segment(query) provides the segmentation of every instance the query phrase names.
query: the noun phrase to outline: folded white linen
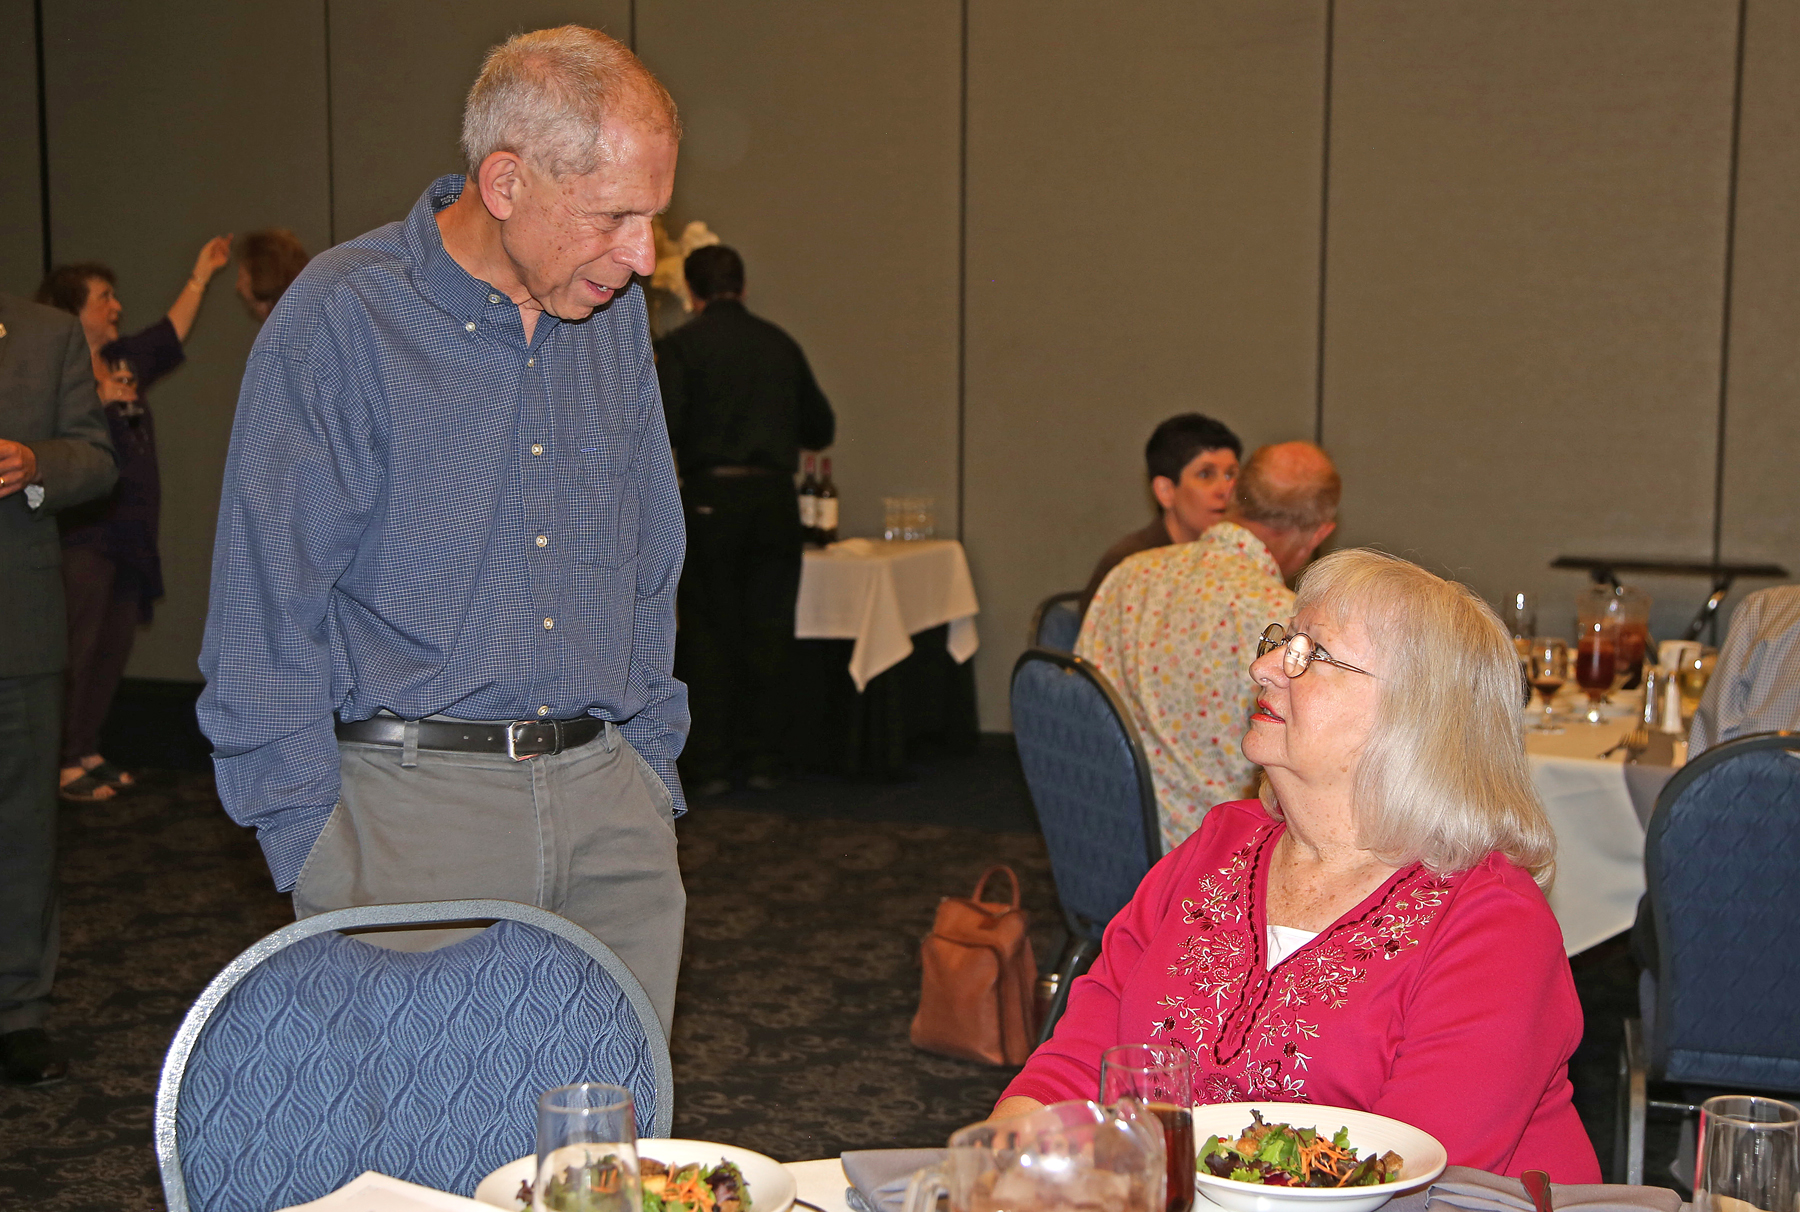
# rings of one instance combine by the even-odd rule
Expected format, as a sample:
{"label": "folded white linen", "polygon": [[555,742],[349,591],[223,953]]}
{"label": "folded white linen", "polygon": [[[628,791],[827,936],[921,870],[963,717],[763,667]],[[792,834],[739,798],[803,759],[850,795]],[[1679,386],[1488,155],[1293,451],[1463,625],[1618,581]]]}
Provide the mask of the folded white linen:
{"label": "folded white linen", "polygon": [[489,1206],[471,1199],[411,1183],[372,1171],[366,1171],[335,1191],[319,1199],[284,1209],[280,1212],[494,1212]]}

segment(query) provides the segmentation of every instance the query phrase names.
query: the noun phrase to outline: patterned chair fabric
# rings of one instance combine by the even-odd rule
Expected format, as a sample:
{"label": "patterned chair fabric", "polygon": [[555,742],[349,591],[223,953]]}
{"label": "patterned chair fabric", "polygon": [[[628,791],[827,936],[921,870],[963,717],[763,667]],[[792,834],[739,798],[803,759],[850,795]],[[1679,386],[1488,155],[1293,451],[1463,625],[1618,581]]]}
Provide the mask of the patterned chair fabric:
{"label": "patterned chair fabric", "polygon": [[[217,978],[193,1009],[170,1051],[158,1100],[156,1138],[172,1212],[260,1212],[320,1198],[367,1169],[466,1196],[492,1170],[535,1149],[536,1100],[544,1090],[583,1080],[609,1081],[632,1090],[641,1136],[665,1136],[669,1125],[671,1080],[666,1042],[642,988],[609,950],[572,923],[528,906],[484,901],[344,910],[299,922],[260,942]],[[385,950],[335,932],[328,919],[434,907],[448,912],[398,918],[406,922],[502,919],[474,937],[430,953]]]}
{"label": "patterned chair fabric", "polygon": [[1153,783],[1140,741],[1113,688],[1093,665],[1067,654],[1031,648],[1015,664],[1011,688],[1012,723],[1022,766],[1047,844],[1058,894],[1072,932],[1094,940],[1129,899],[1162,852]]}
{"label": "patterned chair fabric", "polygon": [[1800,1034],[1794,1028],[1800,996],[1800,881],[1795,875],[1800,846],[1800,736],[1790,733],[1741,738],[1713,749],[1670,782],[1655,808],[1646,836],[1646,870],[1658,952],[1658,979],[1643,986],[1653,998],[1642,1006],[1650,1071],[1668,1081],[1800,1093]]}
{"label": "patterned chair fabric", "polygon": [[1042,601],[1034,612],[1027,641],[1028,647],[1039,647],[1059,652],[1072,653],[1079,635],[1083,616],[1081,605],[1081,592],[1076,591],[1054,594]]}

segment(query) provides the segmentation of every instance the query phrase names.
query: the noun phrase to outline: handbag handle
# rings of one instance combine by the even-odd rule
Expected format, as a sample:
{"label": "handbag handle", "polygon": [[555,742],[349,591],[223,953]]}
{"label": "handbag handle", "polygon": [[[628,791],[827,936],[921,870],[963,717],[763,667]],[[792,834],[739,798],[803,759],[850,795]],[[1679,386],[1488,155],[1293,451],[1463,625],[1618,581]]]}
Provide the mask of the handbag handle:
{"label": "handbag handle", "polygon": [[1020,887],[1016,874],[1008,865],[997,864],[990,867],[981,875],[970,898],[978,904],[982,903],[982,894],[990,878],[997,872],[1003,873],[1011,883],[1011,897],[1010,910],[1019,910],[1021,900]]}

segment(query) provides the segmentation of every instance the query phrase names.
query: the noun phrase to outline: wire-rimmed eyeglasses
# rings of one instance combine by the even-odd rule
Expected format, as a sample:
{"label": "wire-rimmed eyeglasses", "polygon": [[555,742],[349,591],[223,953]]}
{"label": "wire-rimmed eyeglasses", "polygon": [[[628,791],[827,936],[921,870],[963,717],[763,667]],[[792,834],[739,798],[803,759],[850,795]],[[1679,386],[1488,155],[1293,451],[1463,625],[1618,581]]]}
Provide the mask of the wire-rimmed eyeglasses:
{"label": "wire-rimmed eyeglasses", "polygon": [[1315,659],[1343,669],[1374,677],[1373,673],[1333,658],[1325,649],[1304,633],[1289,634],[1283,625],[1276,623],[1266,628],[1258,642],[1257,653],[1259,658],[1278,648],[1283,648],[1282,668],[1288,678],[1299,678]]}

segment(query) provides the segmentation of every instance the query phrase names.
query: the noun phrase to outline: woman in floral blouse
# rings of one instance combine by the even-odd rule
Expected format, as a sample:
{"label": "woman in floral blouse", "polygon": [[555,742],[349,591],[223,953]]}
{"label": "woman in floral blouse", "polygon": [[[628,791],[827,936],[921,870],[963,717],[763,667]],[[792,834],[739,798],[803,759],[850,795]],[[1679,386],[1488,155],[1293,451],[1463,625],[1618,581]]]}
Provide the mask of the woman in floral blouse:
{"label": "woman in floral blouse", "polygon": [[1443,1141],[1452,1163],[1510,1175],[1541,1167],[1564,1183],[1599,1182],[1599,1165],[1573,1105],[1566,1065],[1582,1034],[1582,1016],[1557,925],[1540,887],[1551,875],[1554,839],[1530,784],[1518,723],[1519,673],[1507,631],[1469,590],[1382,553],[1350,549],[1324,558],[1302,578],[1293,621],[1270,627],[1249,674],[1259,687],[1243,751],[1267,773],[1261,798],[1222,805],[1154,868],[1107,930],[1095,968],[1074,985],[1065,1018],[1008,1088],[995,1114],[1010,1115],[1051,1101],[1095,1096],[1101,1050],[1119,1042],[1178,1042],[1196,1057],[1196,1103],[1282,1099],[1365,1109],[1417,1125]]}

